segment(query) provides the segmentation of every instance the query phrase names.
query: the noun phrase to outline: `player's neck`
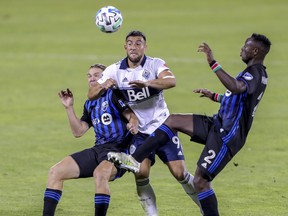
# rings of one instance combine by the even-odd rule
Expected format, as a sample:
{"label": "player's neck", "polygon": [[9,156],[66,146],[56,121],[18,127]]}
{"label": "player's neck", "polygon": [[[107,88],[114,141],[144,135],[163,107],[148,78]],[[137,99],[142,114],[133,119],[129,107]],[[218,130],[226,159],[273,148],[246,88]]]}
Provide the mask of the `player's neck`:
{"label": "player's neck", "polygon": [[252,65],[258,64],[262,64],[263,66],[263,60],[261,59],[251,59],[247,64],[248,67]]}
{"label": "player's neck", "polygon": [[130,68],[132,68],[133,69],[138,67],[141,63],[141,62],[134,63],[128,60],[129,69]]}

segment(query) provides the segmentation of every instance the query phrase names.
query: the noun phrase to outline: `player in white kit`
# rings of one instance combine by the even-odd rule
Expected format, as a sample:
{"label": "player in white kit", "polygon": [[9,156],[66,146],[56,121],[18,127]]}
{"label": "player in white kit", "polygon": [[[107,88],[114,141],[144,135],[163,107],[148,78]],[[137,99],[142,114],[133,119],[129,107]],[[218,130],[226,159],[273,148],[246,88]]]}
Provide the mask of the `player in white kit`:
{"label": "player in white kit", "polygon": [[[135,135],[130,148],[130,154],[132,154],[138,146],[142,144],[147,137],[164,122],[169,115],[169,111],[164,99],[163,90],[175,87],[176,83],[176,79],[163,59],[157,58],[153,58],[145,55],[146,47],[146,37],[141,31],[133,31],[127,34],[124,47],[127,53],[127,57],[114,64],[110,65],[103,73],[103,77],[97,82],[100,84],[89,89],[88,96],[90,100],[98,97],[109,88],[119,88],[125,99],[139,119],[139,133]],[[193,176],[187,171],[181,144],[177,134],[173,134],[173,139],[164,146],[158,149],[142,162],[139,173],[135,173],[135,177],[138,196],[141,204],[147,216],[157,216],[156,198],[153,190],[149,182],[149,174],[151,165],[155,162],[155,153],[167,165],[171,173],[183,187],[185,191],[194,201],[199,206],[199,202],[193,187]]]}

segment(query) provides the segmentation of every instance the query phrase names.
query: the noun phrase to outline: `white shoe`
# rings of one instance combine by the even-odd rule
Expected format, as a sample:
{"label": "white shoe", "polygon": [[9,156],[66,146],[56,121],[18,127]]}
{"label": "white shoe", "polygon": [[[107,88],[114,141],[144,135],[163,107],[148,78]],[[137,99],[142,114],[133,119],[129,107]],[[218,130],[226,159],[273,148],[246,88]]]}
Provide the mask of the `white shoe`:
{"label": "white shoe", "polygon": [[131,155],[126,154],[122,152],[109,152],[107,155],[109,161],[113,162],[115,165],[121,168],[125,169],[134,173],[140,172],[139,171],[140,167],[140,163],[135,160]]}

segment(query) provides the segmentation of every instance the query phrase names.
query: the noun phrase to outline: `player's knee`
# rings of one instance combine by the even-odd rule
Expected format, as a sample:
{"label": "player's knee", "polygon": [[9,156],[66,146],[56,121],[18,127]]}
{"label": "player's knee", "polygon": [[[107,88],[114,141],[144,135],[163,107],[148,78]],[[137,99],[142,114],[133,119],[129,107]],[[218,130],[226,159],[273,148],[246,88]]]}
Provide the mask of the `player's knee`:
{"label": "player's knee", "polygon": [[175,167],[170,167],[170,171],[171,173],[177,181],[183,181],[185,178],[185,174],[187,173],[183,167],[179,166]]}
{"label": "player's knee", "polygon": [[48,175],[49,179],[53,179],[56,180],[61,179],[61,173],[57,167],[58,166],[52,166],[49,170]]}
{"label": "player's knee", "polygon": [[193,181],[193,184],[195,189],[197,192],[201,192],[209,189],[210,187],[210,182],[207,181],[207,180],[200,176],[196,176],[195,174]]}
{"label": "player's knee", "polygon": [[98,183],[103,182],[109,181],[110,176],[107,172],[103,172],[100,170],[96,169],[93,174],[93,175],[97,184],[98,181]]}

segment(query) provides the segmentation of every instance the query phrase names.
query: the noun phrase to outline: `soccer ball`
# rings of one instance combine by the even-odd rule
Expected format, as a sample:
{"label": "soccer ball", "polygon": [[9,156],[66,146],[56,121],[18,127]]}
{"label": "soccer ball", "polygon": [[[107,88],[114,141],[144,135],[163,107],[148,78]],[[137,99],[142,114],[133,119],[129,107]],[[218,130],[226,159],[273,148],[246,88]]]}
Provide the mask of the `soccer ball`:
{"label": "soccer ball", "polygon": [[115,32],[121,27],[123,20],[120,10],[112,6],[108,6],[101,8],[96,14],[96,18],[95,23],[98,28],[103,32],[107,33],[111,33]]}

